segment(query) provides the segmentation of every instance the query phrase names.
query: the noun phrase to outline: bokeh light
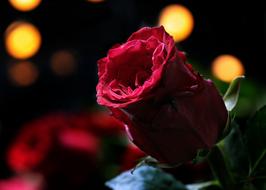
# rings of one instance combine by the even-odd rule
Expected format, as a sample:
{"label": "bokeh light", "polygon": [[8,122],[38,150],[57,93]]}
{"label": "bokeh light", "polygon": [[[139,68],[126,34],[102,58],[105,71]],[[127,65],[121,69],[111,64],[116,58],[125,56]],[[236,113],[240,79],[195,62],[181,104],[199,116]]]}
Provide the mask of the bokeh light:
{"label": "bokeh light", "polygon": [[10,4],[16,9],[20,11],[29,11],[35,9],[41,2],[41,0],[9,0]]}
{"label": "bokeh light", "polygon": [[219,79],[226,82],[230,82],[231,81],[236,77],[244,74],[244,67],[240,60],[236,57],[232,55],[219,55],[213,62],[212,67],[212,71],[213,75],[217,77]]}
{"label": "bokeh light", "polygon": [[8,74],[11,81],[14,85],[23,87],[28,86],[34,83],[38,77],[38,70],[34,64],[30,62],[26,61],[22,62],[11,64],[8,70]]}
{"label": "bokeh light", "polygon": [[54,73],[59,76],[67,76],[75,72],[77,65],[77,61],[75,56],[74,53],[68,50],[59,50],[52,55],[51,60],[51,68]]}
{"label": "bokeh light", "polygon": [[88,0],[88,2],[95,3],[100,3],[105,1],[103,0]]}
{"label": "bokeh light", "polygon": [[192,13],[185,7],[181,5],[169,5],[162,10],[159,17],[159,25],[163,25],[165,29],[169,34],[173,36],[175,42],[179,42],[185,40],[191,33],[193,29],[194,25],[194,21]]}
{"label": "bokeh light", "polygon": [[7,29],[5,33],[5,44],[7,52],[13,57],[19,59],[26,59],[36,54],[39,49],[41,45],[41,35],[37,28],[33,25],[27,22],[22,21],[18,21],[13,23],[7,28]]}

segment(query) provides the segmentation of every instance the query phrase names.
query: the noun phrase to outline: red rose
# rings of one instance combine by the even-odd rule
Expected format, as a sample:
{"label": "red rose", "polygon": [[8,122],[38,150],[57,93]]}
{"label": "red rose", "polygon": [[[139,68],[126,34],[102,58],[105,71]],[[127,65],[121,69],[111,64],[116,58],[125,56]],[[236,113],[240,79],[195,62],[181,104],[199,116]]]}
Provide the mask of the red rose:
{"label": "red rose", "polygon": [[211,148],[226,124],[227,116],[227,112],[222,98],[213,84],[210,80],[205,80],[198,74],[193,71],[192,66],[186,63],[185,55],[176,48],[172,37],[167,34],[163,27],[148,28],[146,27],[132,34],[125,44],[115,46],[109,50],[107,57],[103,58],[98,61],[98,68],[99,82],[97,86],[97,100],[99,104],[109,107],[115,116],[124,122],[130,137],[135,144],[148,154],[163,162],[175,164],[192,159],[198,149],[207,148]]}

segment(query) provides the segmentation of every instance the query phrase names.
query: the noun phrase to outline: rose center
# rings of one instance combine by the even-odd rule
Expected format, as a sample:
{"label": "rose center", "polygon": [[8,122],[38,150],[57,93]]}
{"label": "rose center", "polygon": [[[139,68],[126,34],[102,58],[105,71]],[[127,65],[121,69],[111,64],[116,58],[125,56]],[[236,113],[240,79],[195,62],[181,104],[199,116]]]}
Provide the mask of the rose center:
{"label": "rose center", "polygon": [[145,43],[142,41],[136,41],[135,44],[129,47],[125,50],[121,49],[123,52],[114,57],[110,56],[110,59],[112,64],[109,69],[110,73],[112,73],[112,88],[118,95],[125,94],[129,94],[137,88],[143,85],[149,78],[152,74],[152,65],[153,67],[152,57],[154,50],[156,46],[153,44]]}

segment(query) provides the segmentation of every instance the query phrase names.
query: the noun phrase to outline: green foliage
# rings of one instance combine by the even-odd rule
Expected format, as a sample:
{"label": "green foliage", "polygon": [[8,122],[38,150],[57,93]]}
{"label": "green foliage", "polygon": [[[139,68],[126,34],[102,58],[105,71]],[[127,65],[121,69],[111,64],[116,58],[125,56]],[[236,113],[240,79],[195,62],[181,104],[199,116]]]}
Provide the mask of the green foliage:
{"label": "green foliage", "polygon": [[266,189],[266,135],[266,106],[263,107],[263,108],[258,111],[255,115],[248,123],[244,138],[248,153],[250,162],[249,167],[248,179],[253,183],[255,187],[257,187],[261,189]]}
{"label": "green foliage", "polygon": [[266,106],[265,106],[255,114],[255,115],[248,123],[244,139],[247,146],[248,152],[249,153],[250,165],[249,175],[262,175],[266,176]]}
{"label": "green foliage", "polygon": [[232,130],[230,134],[225,138],[223,150],[225,155],[227,156],[226,159],[227,162],[230,167],[230,172],[233,174],[234,178],[238,178],[240,176],[245,176],[248,174],[249,166],[249,161],[247,149],[245,145],[244,138],[242,133],[239,127],[235,122]]}
{"label": "green foliage", "polygon": [[207,157],[210,152],[210,150],[206,149],[199,149],[197,152],[196,156],[192,161],[192,163],[197,164],[195,163],[199,163],[205,160],[206,160]]}
{"label": "green foliage", "polygon": [[[219,174],[217,176],[220,181],[222,181],[222,177],[227,180],[232,180],[221,183],[226,190],[227,184],[234,184],[227,189],[235,189],[260,190],[265,189],[266,185],[266,105],[256,113],[253,118],[250,119],[246,126],[239,127],[238,125],[234,123],[233,129],[227,137],[223,141],[218,144],[219,149],[222,154],[214,153],[216,157],[210,160],[213,162],[217,161],[217,157],[222,155],[224,162],[223,161],[224,166],[220,165],[214,171]],[[219,167],[223,168],[223,170],[219,171]],[[226,168],[227,172],[224,171]]]}
{"label": "green foliage", "polygon": [[216,177],[223,188],[227,190],[231,190],[235,189],[235,182],[230,170],[228,167],[228,165],[225,160],[222,152],[219,145],[213,147],[208,157],[208,161],[211,168],[215,177]]}
{"label": "green foliage", "polygon": [[236,78],[230,83],[230,85],[223,98],[225,103],[225,105],[228,111],[232,111],[233,109],[236,105],[238,100],[240,89],[240,83],[242,79],[243,81],[244,77],[245,76],[240,76]]}
{"label": "green foliage", "polygon": [[173,165],[161,163],[157,160],[154,158],[150,156],[149,156],[142,158],[140,161],[135,167],[132,171],[132,172],[137,168],[142,166],[145,165],[156,167],[163,168],[172,168],[177,167],[181,164]]}
{"label": "green foliage", "polygon": [[218,181],[210,181],[201,183],[194,184],[190,184],[186,186],[188,189],[189,190],[222,190],[220,185]]}
{"label": "green foliage", "polygon": [[130,171],[125,172],[121,174],[115,178],[105,183],[110,188],[114,190],[167,190],[187,190],[187,188],[179,182],[175,180],[175,178],[169,174],[168,174],[164,172],[160,169],[149,166],[143,166],[136,168],[133,173]]}

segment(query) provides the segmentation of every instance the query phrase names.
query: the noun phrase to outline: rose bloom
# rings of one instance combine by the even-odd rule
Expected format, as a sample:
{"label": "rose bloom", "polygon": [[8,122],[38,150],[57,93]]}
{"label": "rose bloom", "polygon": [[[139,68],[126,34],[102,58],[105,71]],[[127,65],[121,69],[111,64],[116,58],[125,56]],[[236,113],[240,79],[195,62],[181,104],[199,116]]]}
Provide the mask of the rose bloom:
{"label": "rose bloom", "polygon": [[97,102],[101,105],[108,107],[112,112],[114,116],[124,122],[130,139],[145,152],[164,163],[177,164],[190,160],[194,157],[198,149],[210,149],[216,141],[225,126],[227,119],[227,112],[222,98],[211,80],[205,80],[197,73],[193,70],[191,65],[187,63],[184,53],[180,51],[176,48],[172,37],[167,34],[163,27],[157,27],[151,28],[145,27],[134,33],[130,36],[126,43],[121,45],[117,45],[110,49],[107,56],[98,61],[98,71],[99,81],[97,87]]}

